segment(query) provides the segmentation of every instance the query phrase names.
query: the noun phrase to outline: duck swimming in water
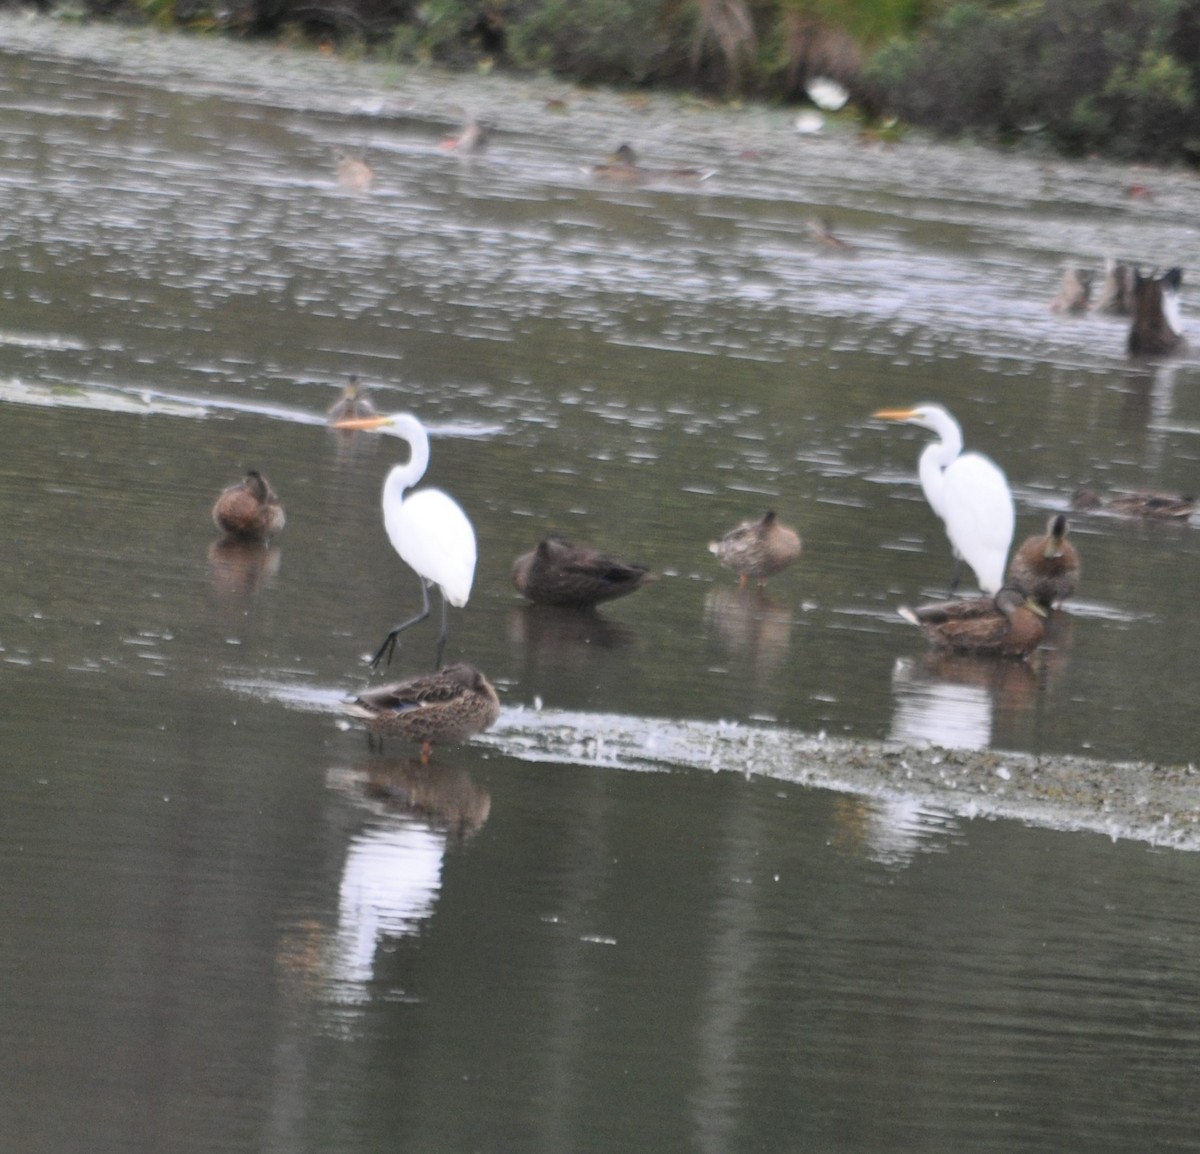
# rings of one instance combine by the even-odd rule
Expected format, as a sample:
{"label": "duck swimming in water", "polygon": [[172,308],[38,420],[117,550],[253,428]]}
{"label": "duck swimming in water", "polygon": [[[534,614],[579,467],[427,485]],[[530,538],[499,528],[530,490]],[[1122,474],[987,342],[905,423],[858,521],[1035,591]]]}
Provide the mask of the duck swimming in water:
{"label": "duck swimming in water", "polygon": [[1040,644],[1045,634],[1045,610],[1018,585],[1008,583],[993,597],[962,599],[930,604],[913,609],[901,607],[898,611],[904,619],[920,627],[935,648],[946,651],[979,655],[1025,658]]}
{"label": "duck swimming in water", "polygon": [[245,541],[264,541],[278,534],[283,528],[286,520],[284,512],[277,496],[265,478],[257,470],[248,470],[244,479],[225,488],[212,508],[212,517],[215,524],[225,535]]}
{"label": "duck swimming in water", "polygon": [[1182,269],[1173,267],[1160,277],[1144,276],[1134,271],[1132,321],[1127,343],[1128,351],[1132,356],[1161,356],[1179,352],[1186,348],[1187,343],[1182,334],[1179,316],[1179,295],[1182,282]]}
{"label": "duck swimming in water", "polygon": [[716,555],[721,565],[739,574],[739,587],[744,588],[749,578],[754,578],[760,587],[764,585],[767,578],[781,571],[799,558],[801,551],[801,540],[795,530],[780,523],[774,510],[768,510],[760,520],[748,520],[737,525],[718,540],[709,543],[708,550]]}
{"label": "duck swimming in water", "polygon": [[470,117],[459,134],[444,139],[439,143],[439,147],[442,151],[469,154],[481,151],[487,143],[490,135],[490,125]]}
{"label": "duck swimming in water", "polygon": [[1064,272],[1059,292],[1051,303],[1051,309],[1056,312],[1081,313],[1087,311],[1094,274],[1090,269],[1068,268]]}
{"label": "duck swimming in water", "polygon": [[336,163],[337,181],[339,187],[346,191],[356,193],[366,193],[372,188],[375,174],[370,165],[363,159],[339,148],[334,154]]}
{"label": "duck swimming in water", "polygon": [[394,736],[422,745],[422,762],[427,762],[434,744],[462,741],[490,727],[500,716],[500,703],[494,687],[478,669],[466,663],[455,663],[435,672],[416,675],[397,682],[364,691],[345,705],[346,712],[365,723],[368,730],[378,736]]}
{"label": "duck swimming in water", "polygon": [[1059,513],[1050,518],[1045,533],[1029,537],[1016,551],[1008,571],[1008,581],[1022,587],[1042,608],[1050,608],[1060,604],[1077,590],[1080,572],[1079,555],[1073,544],[1066,539],[1067,521],[1065,514]]}
{"label": "duck swimming in water", "polygon": [[605,162],[593,165],[590,171],[593,177],[616,183],[638,184],[656,181],[703,181],[714,175],[715,170],[704,170],[683,166],[660,168],[650,168],[639,163],[637,155],[629,144],[623,142]]}
{"label": "duck swimming in water", "polygon": [[1110,257],[1106,259],[1104,279],[1099,297],[1094,306],[1094,310],[1099,313],[1112,316],[1129,316],[1132,312],[1134,271],[1127,265]]}
{"label": "duck swimming in water", "polygon": [[366,390],[360,385],[358,374],[350,374],[340,397],[327,411],[327,420],[332,424],[342,420],[369,418],[377,415],[377,409],[366,394]]}
{"label": "duck swimming in water", "polygon": [[519,557],[513,565],[512,576],[517,591],[536,603],[580,608],[589,607],[630,594],[657,577],[647,567],[630,564],[585,545],[576,545],[557,534],[551,534],[539,542],[535,549]]}
{"label": "duck swimming in water", "polygon": [[1085,486],[1077,490],[1072,497],[1072,507],[1081,512],[1104,511],[1122,516],[1172,520],[1189,518],[1196,507],[1196,499],[1176,494],[1150,491],[1135,491],[1114,494],[1106,498],[1101,498],[1094,489]]}

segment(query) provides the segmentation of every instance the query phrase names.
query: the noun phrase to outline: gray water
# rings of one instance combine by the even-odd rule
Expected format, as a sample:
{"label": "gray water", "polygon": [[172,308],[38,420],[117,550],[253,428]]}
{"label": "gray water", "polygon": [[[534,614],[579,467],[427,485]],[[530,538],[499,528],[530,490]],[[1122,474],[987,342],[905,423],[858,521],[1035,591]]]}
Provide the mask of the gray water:
{"label": "gray water", "polygon": [[[1085,582],[1034,663],[934,662],[895,606],[945,592],[950,551],[914,480],[923,434],[870,421],[875,408],[938,399],[1006,470],[1017,496],[1018,538],[1039,530],[1078,485],[1196,491],[1200,359],[1131,366],[1120,321],[1049,311],[1064,262],[1199,266],[1195,177],[904,140],[894,148],[860,143],[847,123],[802,138],[786,110],[730,109],[573,90],[549,79],[449,78],[290,53],[7,19],[0,23],[0,294],[0,492],[7,526],[0,635],[4,690],[2,1130],[17,1151],[1115,1150],[1200,1148],[1194,1068],[1200,1032],[1200,858],[1131,841],[957,816],[898,793],[878,799],[798,786],[751,756],[739,775],[670,764],[636,773],[599,755],[613,716],[658,730],[678,721],[1093,758],[1194,760],[1197,529],[1074,517]],[[380,525],[379,487],[402,442],[326,429],[323,413],[353,371],[383,409],[415,411],[435,433],[428,482],[450,490],[475,522],[480,560],[470,604],[451,613],[448,658],[472,660],[496,682],[507,711],[495,733],[418,765],[400,742],[373,753],[336,703],[371,679],[363,659],[420,598]],[[510,562],[552,527],[657,569],[660,581],[590,618],[530,610],[510,588]],[[741,596],[705,543],[770,506],[803,534],[805,555],[761,594]],[[208,517],[215,493],[253,466],[280,491],[289,524],[268,550],[222,549]],[[706,182],[606,188],[587,169],[625,138],[655,162],[716,169]],[[466,161],[437,148],[467,112],[486,113],[498,128],[488,152]],[[563,756],[505,737],[513,716],[570,726]],[[332,150],[363,150],[377,177],[365,196],[337,188]],[[407,633],[391,674],[430,667],[436,628]],[[818,249],[804,222],[828,214],[852,254]]]}

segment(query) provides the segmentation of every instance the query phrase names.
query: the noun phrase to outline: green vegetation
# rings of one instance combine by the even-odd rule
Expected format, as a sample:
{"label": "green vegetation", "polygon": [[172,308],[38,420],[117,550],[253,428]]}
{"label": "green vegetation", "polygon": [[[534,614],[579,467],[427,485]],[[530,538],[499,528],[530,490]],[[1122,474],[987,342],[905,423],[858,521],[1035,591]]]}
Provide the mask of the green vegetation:
{"label": "green vegetation", "polygon": [[800,99],[810,78],[826,75],[847,85],[865,115],[889,114],[949,134],[967,132],[1004,142],[1033,136],[1067,152],[1200,163],[1200,0],[85,0],[92,15],[124,15],[180,27],[303,40],[335,50],[461,68],[501,66],[515,71],[546,71],[585,83],[688,88],[715,94],[785,100]]}

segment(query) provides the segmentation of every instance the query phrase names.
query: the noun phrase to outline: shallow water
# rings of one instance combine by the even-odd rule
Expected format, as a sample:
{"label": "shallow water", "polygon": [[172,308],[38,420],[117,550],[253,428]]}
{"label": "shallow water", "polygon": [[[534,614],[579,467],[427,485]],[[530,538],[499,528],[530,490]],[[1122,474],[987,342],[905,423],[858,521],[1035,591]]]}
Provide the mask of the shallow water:
{"label": "shallow water", "polygon": [[[1200,1026],[1196,855],[955,815],[915,799],[806,789],[750,742],[740,773],[605,759],[613,717],[644,719],[648,749],[670,721],[1057,754],[1184,763],[1194,759],[1196,528],[1074,517],[1085,584],[1033,665],[934,661],[894,607],[944,591],[950,552],[914,481],[923,434],[870,421],[874,408],[931,399],[950,406],[973,445],[1001,460],[1017,494],[1019,537],[1036,532],[1077,486],[1195,490],[1199,360],[1131,367],[1120,322],[1050,313],[1063,261],[1099,265],[1104,255],[1195,268],[1200,190],[1193,177],[907,142],[864,148],[844,124],[802,139],[783,110],[729,110],[572,91],[550,80],[450,79],[266,50],[4,20],[0,70],[3,314],[0,324],[0,480],[10,561],[3,571],[6,948],[12,1012],[2,1111],[16,1148],[321,1150],[936,1149],[1188,1148],[1198,1119],[1189,1060]],[[373,755],[335,705],[368,678],[362,659],[420,598],[379,524],[378,486],[405,446],[388,436],[333,434],[322,417],[350,371],[370,382],[380,407],[416,411],[435,432],[429,482],[450,489],[474,520],[481,557],[470,605],[452,613],[449,654],[485,669],[511,712],[573,727],[554,752],[501,726],[491,741],[437,751],[432,772],[395,742]],[[510,562],[552,527],[655,567],[661,581],[587,619],[524,607],[509,585]],[[742,596],[704,548],[709,538],[770,506],[800,530],[806,552],[762,594]],[[283,497],[289,525],[269,550],[218,546],[207,512],[221,486],[260,467]],[[624,137],[660,162],[715,168],[708,180],[611,189],[586,170]],[[498,130],[486,154],[465,162],[437,148],[468,108],[487,110]],[[336,187],[332,149],[364,149],[377,175],[367,196]],[[435,629],[407,634],[393,673],[429,667]],[[852,254],[817,248],[805,221],[828,214]]]}

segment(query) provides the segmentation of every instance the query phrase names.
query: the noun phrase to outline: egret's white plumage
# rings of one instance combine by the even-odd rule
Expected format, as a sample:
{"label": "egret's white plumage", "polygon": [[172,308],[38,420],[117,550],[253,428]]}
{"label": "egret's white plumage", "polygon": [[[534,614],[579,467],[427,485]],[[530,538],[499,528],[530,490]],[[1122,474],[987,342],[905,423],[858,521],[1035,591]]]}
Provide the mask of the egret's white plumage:
{"label": "egret's white plumage", "polygon": [[426,488],[405,496],[405,492],[415,486],[426,472],[430,457],[429,438],[421,422],[409,413],[338,421],[334,427],[349,429],[386,429],[406,440],[410,447],[410,460],[391,469],[384,482],[382,500],[385,529],[398,555],[420,576],[424,603],[423,612],[393,629],[371,663],[377,664],[386,650],[391,655],[398,633],[429,616],[428,586],[436,584],[443,598],[443,622],[438,644],[439,667],[446,636],[446,603],[459,607],[466,605],[473,581],[477,552],[474,530],[464,511],[447,493],[435,488]]}
{"label": "egret's white plumage", "polygon": [[923,404],[907,410],[881,410],[873,415],[878,418],[900,421],[928,429],[940,437],[921,452],[918,471],[922,489],[932,509],[942,519],[956,557],[965,561],[975,573],[982,591],[997,594],[1004,582],[1005,566],[1014,531],[1015,517],[1013,500],[1005,475],[992,460],[976,452],[963,452],[962,428],[944,408],[935,404]]}

